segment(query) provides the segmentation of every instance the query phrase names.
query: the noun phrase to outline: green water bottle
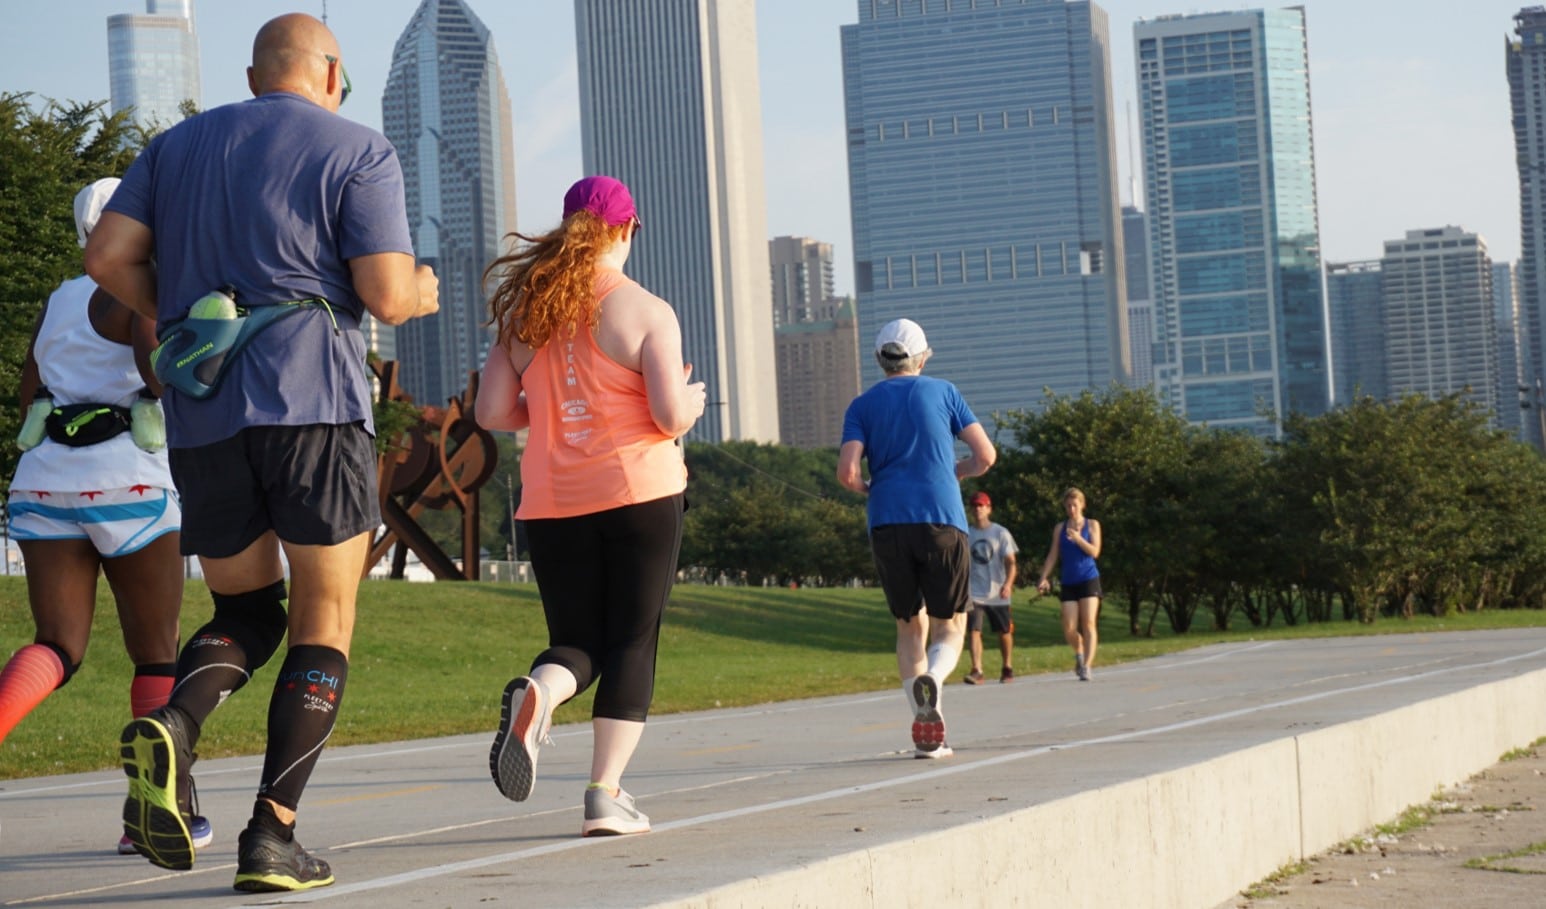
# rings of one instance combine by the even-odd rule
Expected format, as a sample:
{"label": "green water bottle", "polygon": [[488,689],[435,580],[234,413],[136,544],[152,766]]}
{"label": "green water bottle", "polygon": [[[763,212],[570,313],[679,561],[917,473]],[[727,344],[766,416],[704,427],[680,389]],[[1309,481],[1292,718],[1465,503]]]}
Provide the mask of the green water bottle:
{"label": "green water bottle", "polygon": [[131,436],[138,447],[147,452],[155,452],[165,448],[167,443],[164,413],[159,401],[149,393],[148,389],[142,389],[137,399],[130,407],[131,429]]}
{"label": "green water bottle", "polygon": [[40,387],[27,411],[16,441],[19,449],[24,452],[30,450],[40,444],[45,436],[46,428],[45,422],[54,405],[53,399],[46,387]]}
{"label": "green water bottle", "polygon": [[235,319],[238,313],[234,289],[228,286],[208,293],[196,301],[189,310],[188,317],[195,319]]}

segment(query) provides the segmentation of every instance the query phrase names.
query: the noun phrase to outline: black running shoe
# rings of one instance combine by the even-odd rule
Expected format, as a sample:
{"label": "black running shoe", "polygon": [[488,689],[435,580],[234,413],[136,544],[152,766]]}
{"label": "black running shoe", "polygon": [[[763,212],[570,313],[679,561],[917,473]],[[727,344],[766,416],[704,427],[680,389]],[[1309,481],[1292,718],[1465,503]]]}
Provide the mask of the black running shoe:
{"label": "black running shoe", "polygon": [[250,825],[241,832],[238,841],[238,864],[233,886],[235,890],[249,892],[278,892],[307,890],[333,884],[334,880],[330,867],[326,862],[311,855],[293,838],[287,842],[264,827]]}
{"label": "black running shoe", "polygon": [[188,823],[191,816],[191,768],[194,758],[181,714],[163,707],[131,722],[122,732],[120,754],[122,766],[129,781],[129,789],[123,811],[124,834],[135,850],[160,867],[176,870],[193,868],[195,849]]}

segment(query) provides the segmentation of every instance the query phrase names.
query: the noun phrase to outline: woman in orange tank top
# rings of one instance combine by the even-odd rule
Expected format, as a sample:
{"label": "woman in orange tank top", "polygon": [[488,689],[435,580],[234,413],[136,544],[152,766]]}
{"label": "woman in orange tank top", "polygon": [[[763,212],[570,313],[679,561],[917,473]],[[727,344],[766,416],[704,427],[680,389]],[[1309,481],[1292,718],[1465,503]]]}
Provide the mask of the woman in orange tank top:
{"label": "woman in orange tank top", "polygon": [[489,305],[497,336],[484,367],[476,407],[477,422],[492,430],[530,430],[521,461],[522,492],[516,516],[523,521],[549,631],[549,647],[504,691],[501,720],[490,754],[491,774],[503,795],[523,801],[533,789],[538,748],[546,739],[554,707],[597,683],[592,717],[594,746],[581,835],[646,833],[650,823],[619,782],[642,734],[652,696],[659,625],[677,568],[686,473],[678,440],[704,412],[705,389],[683,361],[680,325],[671,307],[621,273],[641,224],[628,188],[610,176],[584,178],[568,190],[561,225],[542,236],[513,235],[524,245],[491,264],[487,272],[499,281]]}

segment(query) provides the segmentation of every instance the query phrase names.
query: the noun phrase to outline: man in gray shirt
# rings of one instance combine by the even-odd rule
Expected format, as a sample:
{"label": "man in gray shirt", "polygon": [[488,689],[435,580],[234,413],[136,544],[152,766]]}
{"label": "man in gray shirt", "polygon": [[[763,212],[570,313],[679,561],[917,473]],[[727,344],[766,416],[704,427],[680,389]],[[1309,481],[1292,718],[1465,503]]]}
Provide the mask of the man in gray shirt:
{"label": "man in gray shirt", "polygon": [[968,684],[979,684],[985,679],[982,670],[982,629],[984,617],[998,637],[1002,656],[1001,683],[1012,682],[1014,675],[1012,666],[1013,626],[1010,603],[1017,572],[1015,553],[1019,550],[1012,536],[1006,528],[990,521],[992,505],[990,497],[979,490],[969,499],[970,594],[973,608],[968,613],[969,646],[972,668],[964,680]]}

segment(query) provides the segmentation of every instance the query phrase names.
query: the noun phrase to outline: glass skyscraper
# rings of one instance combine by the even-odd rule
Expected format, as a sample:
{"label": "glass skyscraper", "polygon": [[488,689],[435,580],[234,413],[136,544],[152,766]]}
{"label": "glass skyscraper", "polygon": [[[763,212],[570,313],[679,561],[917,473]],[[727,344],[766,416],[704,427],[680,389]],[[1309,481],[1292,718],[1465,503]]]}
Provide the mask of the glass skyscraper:
{"label": "glass skyscraper", "polygon": [[1331,328],[1334,404],[1344,407],[1358,397],[1368,396],[1380,400],[1388,398],[1388,383],[1386,373],[1386,336],[1380,259],[1340,263],[1328,263],[1326,267],[1328,307]]}
{"label": "glass skyscraper", "polygon": [[[1531,392],[1532,407],[1540,408],[1546,401],[1546,317],[1546,7],[1525,7],[1515,16],[1516,38],[1506,44],[1506,72],[1510,90],[1520,193],[1521,256],[1516,268],[1522,326],[1520,371]],[[1546,420],[1524,419],[1526,437],[1536,445],[1546,448],[1542,435]]]}
{"label": "glass skyscraper", "polygon": [[1110,86],[1107,16],[1094,3],[1033,0],[997,3],[936,0],[858,0],[858,23],[841,28],[858,317],[867,384],[881,376],[869,356],[878,327],[901,316],[921,323],[935,352],[928,372],[955,383],[980,419],[991,428],[994,411],[1039,408],[1044,386],[1064,396],[1128,379],[1130,369],[1123,254]]}
{"label": "glass skyscraper", "polygon": [[382,101],[384,134],[396,147],[404,172],[410,228],[418,261],[432,266],[438,276],[441,308],[437,318],[411,320],[395,329],[395,350],[402,367],[404,389],[420,403],[439,405],[464,391],[469,373],[480,369],[491,338],[482,323],[488,318],[482,272],[502,252],[502,238],[516,227],[515,172],[510,104],[490,32],[463,0],[423,0],[396,43]]}
{"label": "glass skyscraper", "polygon": [[693,366],[692,381],[706,381],[709,405],[688,438],[712,443],[733,438],[775,442],[779,437],[754,3],[744,0],[575,0],[583,155],[586,174],[611,174],[629,185],[644,227],[625,268],[629,275],[674,306],[681,320],[685,357]]}
{"label": "glass skyscraper", "polygon": [[1520,315],[1516,271],[1511,264],[1494,262],[1492,266],[1492,294],[1494,319],[1497,327],[1499,374],[1498,407],[1499,427],[1525,440],[1522,418],[1518,404],[1524,379],[1520,371]]}
{"label": "glass skyscraper", "polygon": [[169,127],[182,119],[180,108],[183,102],[201,105],[198,46],[194,19],[193,0],[145,0],[146,15],[126,14],[109,16],[107,20],[111,110],[115,113],[132,107],[132,120],[144,127]]}
{"label": "glass skyscraper", "polygon": [[1305,15],[1297,8],[1174,16],[1134,24],[1155,311],[1156,383],[1162,398],[1189,420],[1272,435],[1286,413],[1320,414],[1330,405],[1330,369],[1320,252]]}

